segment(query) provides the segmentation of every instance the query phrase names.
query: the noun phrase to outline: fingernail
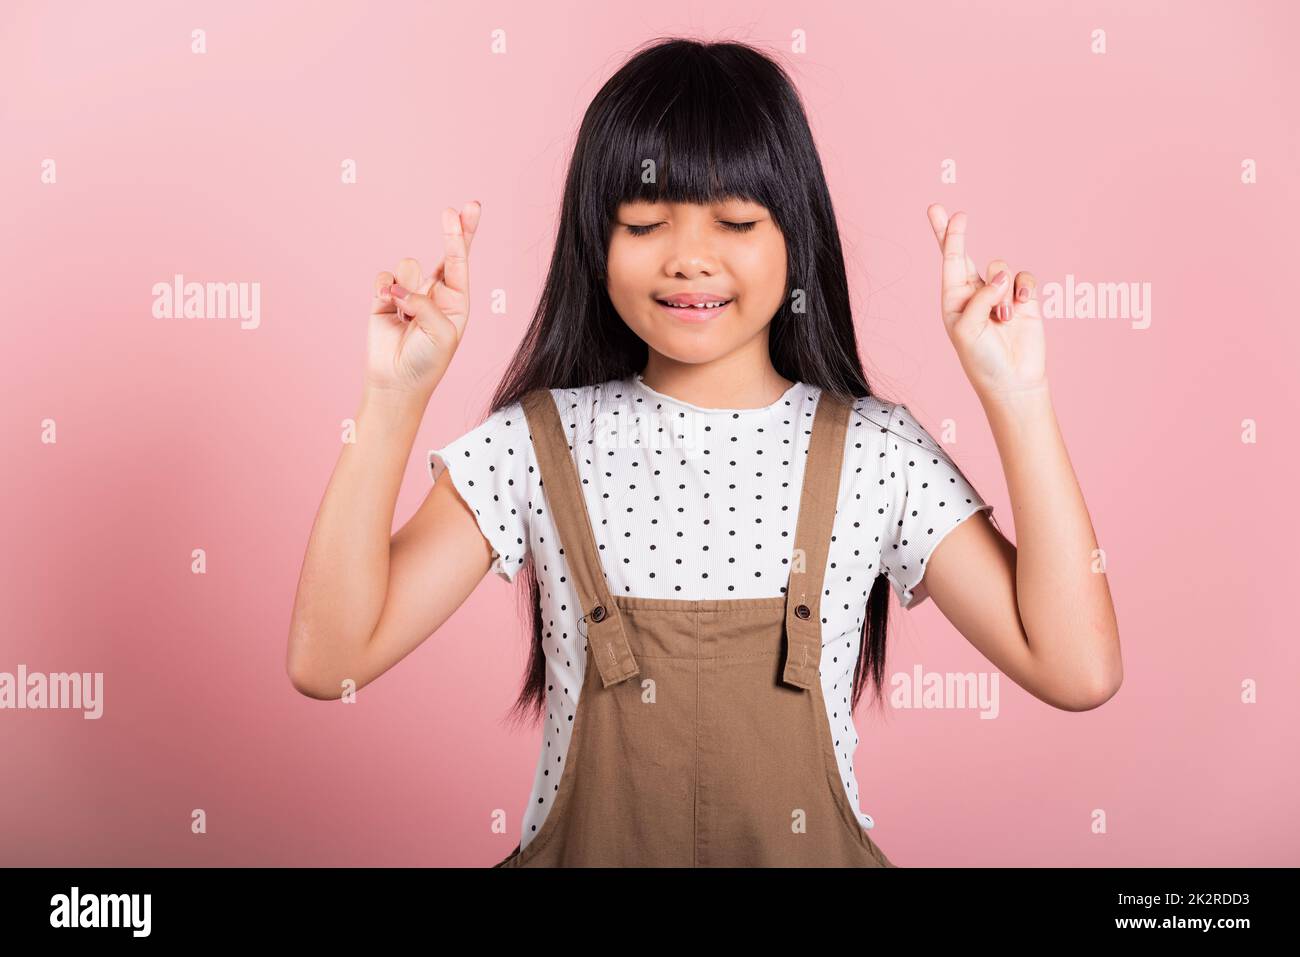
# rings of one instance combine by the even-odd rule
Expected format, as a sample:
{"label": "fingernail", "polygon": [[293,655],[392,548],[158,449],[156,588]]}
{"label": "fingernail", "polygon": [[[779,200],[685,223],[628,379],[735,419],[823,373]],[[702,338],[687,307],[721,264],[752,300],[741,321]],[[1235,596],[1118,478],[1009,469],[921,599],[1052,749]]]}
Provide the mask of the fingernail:
{"label": "fingernail", "polygon": [[999,303],[995,308],[995,318],[1000,321],[1006,321],[1008,308],[1005,303]]}
{"label": "fingernail", "polygon": [[1023,286],[1018,290],[1017,297],[1018,301],[1024,302],[1029,300],[1029,289],[1027,286]]}
{"label": "fingernail", "polygon": [[993,284],[997,286],[1001,286],[1005,285],[1007,274],[1006,270],[1001,270],[993,278]]}
{"label": "fingernail", "polygon": [[399,299],[405,299],[409,292],[399,284],[395,283],[389,288],[392,295]]}

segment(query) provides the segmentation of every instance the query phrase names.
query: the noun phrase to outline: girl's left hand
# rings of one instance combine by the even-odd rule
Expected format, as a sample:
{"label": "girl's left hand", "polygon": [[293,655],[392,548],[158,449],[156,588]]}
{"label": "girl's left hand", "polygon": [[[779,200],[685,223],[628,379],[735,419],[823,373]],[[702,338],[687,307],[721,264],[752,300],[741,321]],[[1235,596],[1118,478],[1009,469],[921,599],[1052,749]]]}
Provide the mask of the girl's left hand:
{"label": "girl's left hand", "polygon": [[928,207],[928,215],[943,255],[941,275],[941,310],[944,323],[965,372],[981,399],[1006,397],[1046,387],[1044,327],[1033,274],[1021,270],[1013,278],[1004,260],[991,260],[987,270],[988,280],[981,278],[965,248],[966,214],[959,211],[949,218],[943,206],[935,204]]}

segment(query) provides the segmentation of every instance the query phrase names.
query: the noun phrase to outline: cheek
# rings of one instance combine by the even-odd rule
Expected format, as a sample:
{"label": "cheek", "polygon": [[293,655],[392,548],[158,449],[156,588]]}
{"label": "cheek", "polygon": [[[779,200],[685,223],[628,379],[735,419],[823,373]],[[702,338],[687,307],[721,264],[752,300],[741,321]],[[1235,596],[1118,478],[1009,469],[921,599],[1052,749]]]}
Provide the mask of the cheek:
{"label": "cheek", "polygon": [[786,283],[787,266],[785,245],[778,235],[777,239],[746,248],[733,262],[733,267],[742,286],[752,303],[761,307],[764,312],[776,308],[783,296]]}
{"label": "cheek", "polygon": [[611,243],[607,258],[608,290],[612,300],[616,301],[629,299],[640,294],[642,287],[646,285],[647,265],[644,254],[639,255],[634,247],[630,247],[616,238]]}

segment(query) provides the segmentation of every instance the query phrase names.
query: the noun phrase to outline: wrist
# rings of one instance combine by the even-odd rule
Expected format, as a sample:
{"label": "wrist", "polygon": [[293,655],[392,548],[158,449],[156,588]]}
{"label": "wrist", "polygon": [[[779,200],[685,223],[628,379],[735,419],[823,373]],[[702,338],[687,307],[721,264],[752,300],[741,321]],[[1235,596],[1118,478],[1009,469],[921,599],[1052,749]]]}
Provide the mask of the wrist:
{"label": "wrist", "polygon": [[413,416],[418,419],[422,418],[432,394],[432,390],[414,390],[383,386],[367,383],[363,390],[361,405],[361,414],[371,413],[387,417],[403,419]]}
{"label": "wrist", "polygon": [[1029,388],[993,391],[979,395],[988,422],[999,448],[1003,452],[1029,437],[1042,434],[1041,429],[1055,422],[1055,414],[1049,387],[1045,383]]}
{"label": "wrist", "polygon": [[1045,380],[1035,385],[1002,389],[987,389],[978,391],[978,397],[985,408],[1007,409],[1011,410],[1040,407],[1051,404],[1051,395],[1049,383]]}

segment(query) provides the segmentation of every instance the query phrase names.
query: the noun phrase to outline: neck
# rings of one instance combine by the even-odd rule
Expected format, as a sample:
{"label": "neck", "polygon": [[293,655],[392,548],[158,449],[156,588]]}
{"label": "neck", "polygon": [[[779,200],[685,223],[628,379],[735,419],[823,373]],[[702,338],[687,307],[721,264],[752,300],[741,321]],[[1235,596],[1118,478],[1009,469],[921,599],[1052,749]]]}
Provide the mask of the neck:
{"label": "neck", "polygon": [[645,367],[641,372],[642,379],[649,388],[680,401],[706,408],[763,408],[775,402],[795,384],[777,373],[765,349],[760,360],[744,355],[731,355],[702,363],[687,363],[665,357],[652,349]]}

